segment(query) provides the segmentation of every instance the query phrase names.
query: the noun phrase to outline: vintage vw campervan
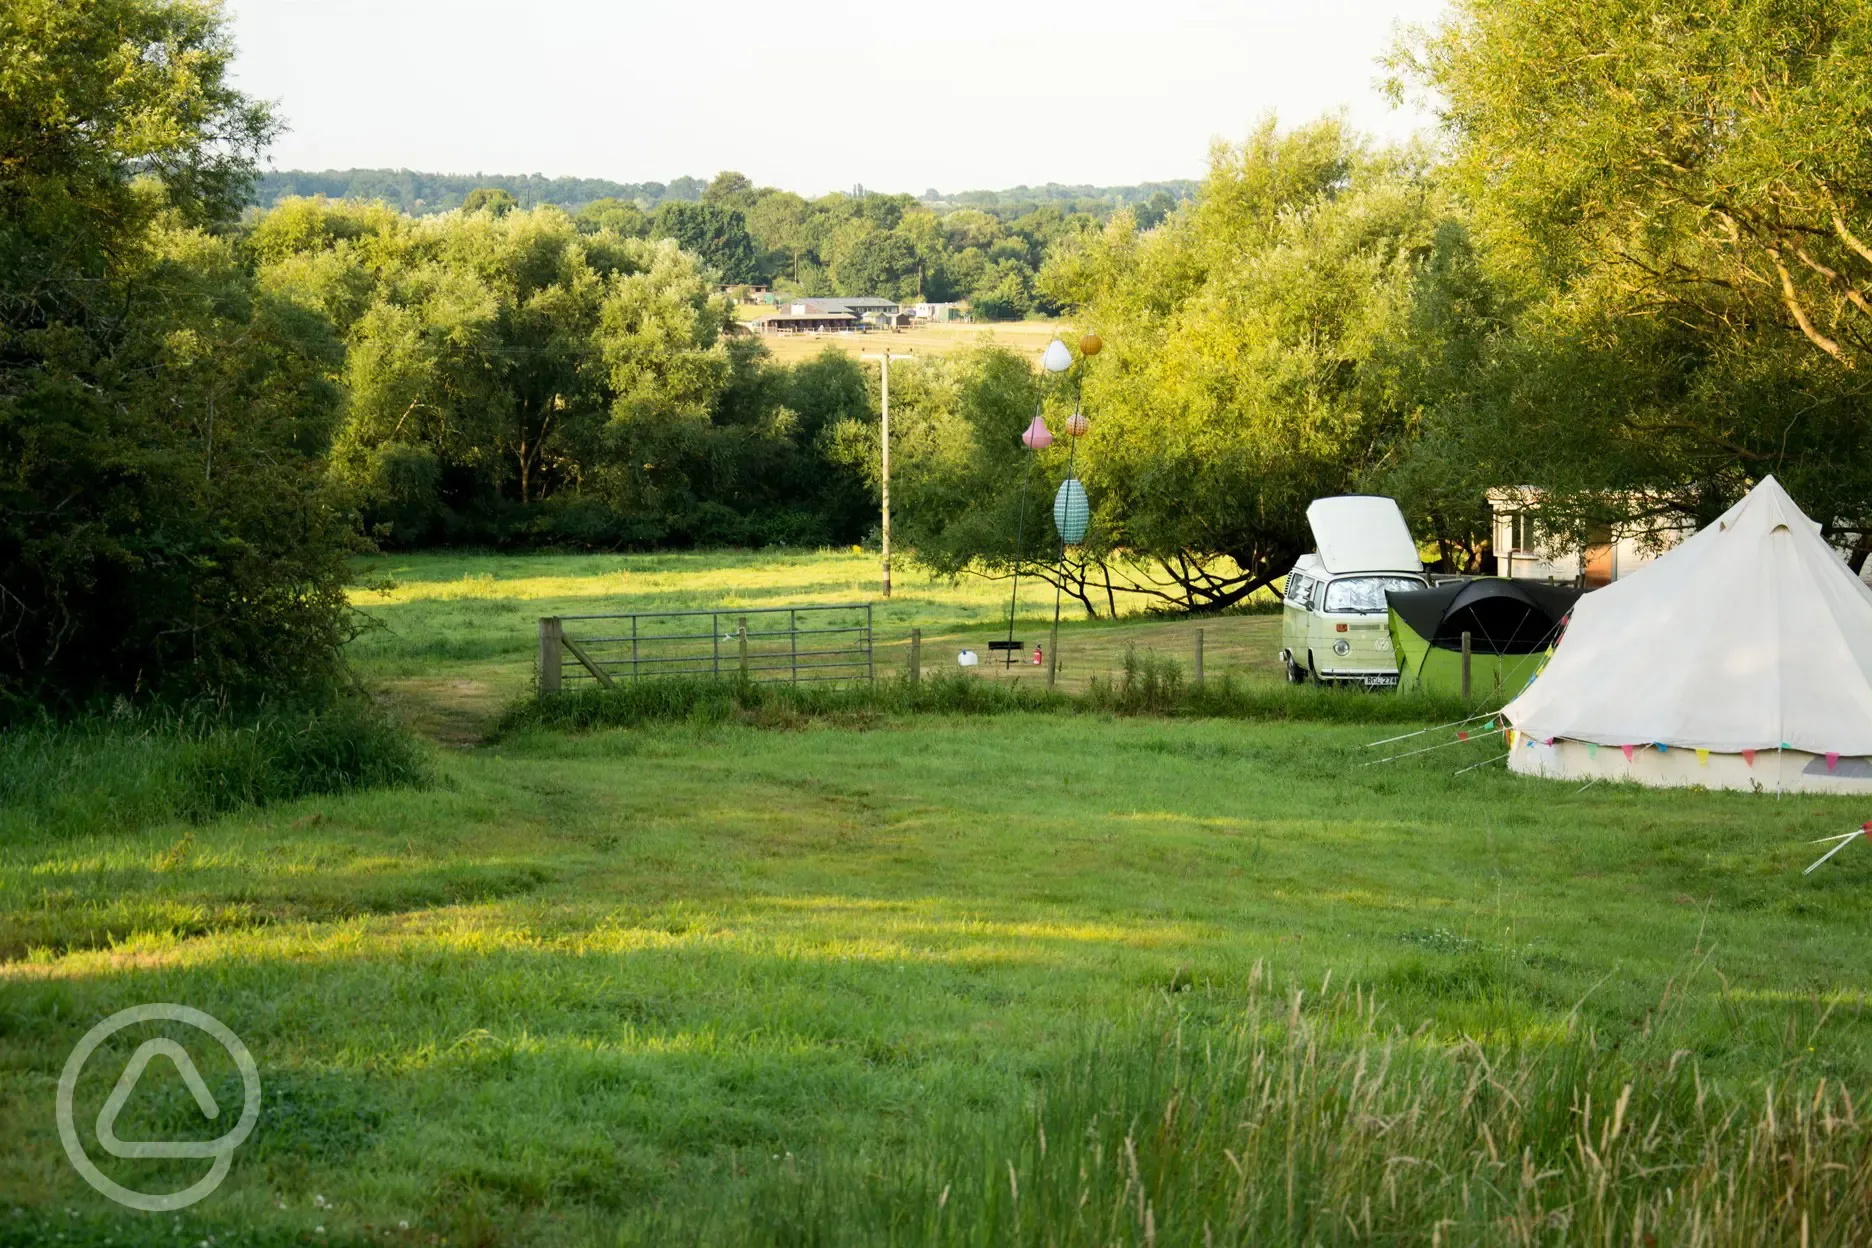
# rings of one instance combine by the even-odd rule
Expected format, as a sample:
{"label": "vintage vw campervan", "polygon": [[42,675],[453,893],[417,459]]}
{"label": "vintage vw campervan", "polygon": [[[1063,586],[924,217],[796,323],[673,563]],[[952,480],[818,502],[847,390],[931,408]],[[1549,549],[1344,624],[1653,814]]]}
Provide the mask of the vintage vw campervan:
{"label": "vintage vw campervan", "polygon": [[1353,495],[1314,500],[1307,512],[1317,551],[1301,557],[1285,581],[1281,657],[1291,682],[1318,681],[1389,687],[1398,682],[1398,663],[1387,631],[1387,590],[1422,590],[1429,585],[1415,544],[1396,501],[1385,496]]}

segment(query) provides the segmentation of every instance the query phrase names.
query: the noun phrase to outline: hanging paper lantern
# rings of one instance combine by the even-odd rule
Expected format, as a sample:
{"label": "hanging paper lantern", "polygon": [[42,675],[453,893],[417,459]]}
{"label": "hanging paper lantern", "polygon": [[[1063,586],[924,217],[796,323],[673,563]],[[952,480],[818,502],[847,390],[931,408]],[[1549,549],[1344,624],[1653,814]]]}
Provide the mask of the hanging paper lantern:
{"label": "hanging paper lantern", "polygon": [[1021,436],[1022,442],[1031,450],[1044,449],[1053,443],[1054,438],[1041,416],[1037,413],[1032,422]]}
{"label": "hanging paper lantern", "polygon": [[1069,369],[1073,362],[1072,354],[1063,341],[1056,338],[1047,347],[1042,358],[1042,365],[1048,372],[1060,373]]}
{"label": "hanging paper lantern", "polygon": [[1081,337],[1079,345],[1082,356],[1089,357],[1097,355],[1102,347],[1102,339],[1095,333],[1087,333]]}
{"label": "hanging paper lantern", "polygon": [[1076,438],[1083,437],[1089,429],[1089,419],[1076,409],[1065,423],[1065,429],[1068,434]]}
{"label": "hanging paper lantern", "polygon": [[1077,545],[1082,541],[1089,524],[1090,512],[1088,498],[1082,485],[1076,477],[1069,477],[1061,485],[1056,495],[1054,506],[1054,516],[1056,527],[1064,543],[1068,545]]}

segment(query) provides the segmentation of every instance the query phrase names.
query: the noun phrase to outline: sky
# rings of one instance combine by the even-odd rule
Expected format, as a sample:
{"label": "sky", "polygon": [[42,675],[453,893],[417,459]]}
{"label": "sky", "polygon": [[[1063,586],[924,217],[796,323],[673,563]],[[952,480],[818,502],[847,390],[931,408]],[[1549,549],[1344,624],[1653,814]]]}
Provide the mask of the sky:
{"label": "sky", "polygon": [[852,0],[226,0],[237,43],[236,80],[245,93],[275,102],[289,128],[268,159],[274,168],[399,167],[431,172],[571,175],[640,183],[737,170],[761,183],[813,196],[858,185],[885,192],[959,191],[1051,182],[1110,185],[1201,176],[1212,140],[1242,138],[1270,111],[1290,125],[1342,108],[1355,126],[1391,138],[1427,126],[1422,112],[1393,109],[1378,90],[1379,58],[1404,25],[1435,21],[1445,0],[934,0],[921,4]]}

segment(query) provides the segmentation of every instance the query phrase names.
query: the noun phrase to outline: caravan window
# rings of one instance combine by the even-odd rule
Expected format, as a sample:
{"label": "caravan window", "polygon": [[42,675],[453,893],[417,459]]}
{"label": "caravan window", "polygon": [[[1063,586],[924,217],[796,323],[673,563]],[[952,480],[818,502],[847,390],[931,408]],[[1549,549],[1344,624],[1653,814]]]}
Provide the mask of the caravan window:
{"label": "caravan window", "polygon": [[1424,589],[1426,583],[1416,578],[1397,576],[1344,577],[1327,585],[1324,608],[1328,612],[1357,612],[1378,613],[1387,610],[1386,591],[1412,591]]}
{"label": "caravan window", "polygon": [[1285,589],[1286,602],[1303,610],[1308,608],[1313,582],[1305,575],[1296,570],[1287,577]]}

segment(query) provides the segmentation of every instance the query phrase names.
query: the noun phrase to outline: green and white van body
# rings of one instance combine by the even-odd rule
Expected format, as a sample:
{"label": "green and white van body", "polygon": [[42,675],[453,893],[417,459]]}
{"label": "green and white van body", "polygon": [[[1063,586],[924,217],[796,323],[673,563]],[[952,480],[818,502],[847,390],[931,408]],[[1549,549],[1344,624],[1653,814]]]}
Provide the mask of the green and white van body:
{"label": "green and white van body", "polygon": [[1359,684],[1369,687],[1394,687],[1399,681],[1399,664],[1388,629],[1387,591],[1423,590],[1429,583],[1401,512],[1394,500],[1381,496],[1356,495],[1314,500],[1307,512],[1318,550],[1301,558],[1287,577],[1284,592],[1281,658],[1291,680]]}

